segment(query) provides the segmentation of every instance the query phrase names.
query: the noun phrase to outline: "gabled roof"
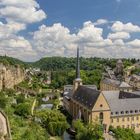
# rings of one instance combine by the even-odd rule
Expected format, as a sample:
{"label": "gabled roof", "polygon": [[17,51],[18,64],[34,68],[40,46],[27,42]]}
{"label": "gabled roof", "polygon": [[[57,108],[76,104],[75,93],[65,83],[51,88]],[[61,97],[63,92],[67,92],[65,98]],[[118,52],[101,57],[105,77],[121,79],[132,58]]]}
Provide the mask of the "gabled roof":
{"label": "gabled roof", "polygon": [[127,115],[136,114],[140,114],[140,94],[131,93],[119,91],[102,91],[102,92],[108,103],[110,107],[112,114],[110,115],[115,116]]}
{"label": "gabled roof", "polygon": [[119,87],[122,88],[123,88],[126,87],[124,88],[131,87],[130,85],[125,82],[122,82]]}
{"label": "gabled roof", "polygon": [[89,88],[85,86],[79,86],[78,88],[73,95],[73,97],[72,98],[76,101],[83,105],[89,109],[92,109],[97,99],[100,94],[101,93],[97,90],[92,88]]}
{"label": "gabled roof", "polygon": [[103,83],[110,84],[116,87],[118,87],[119,86],[121,82],[117,80],[115,80],[108,78],[104,78],[102,81]]}

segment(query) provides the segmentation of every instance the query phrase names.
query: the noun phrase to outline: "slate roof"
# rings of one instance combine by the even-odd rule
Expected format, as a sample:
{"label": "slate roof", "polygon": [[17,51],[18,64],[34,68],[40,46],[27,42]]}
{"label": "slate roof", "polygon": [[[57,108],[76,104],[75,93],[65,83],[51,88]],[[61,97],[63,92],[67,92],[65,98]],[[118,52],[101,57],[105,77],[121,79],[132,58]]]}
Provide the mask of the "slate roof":
{"label": "slate roof", "polygon": [[73,97],[72,98],[89,109],[92,109],[100,93],[98,90],[91,88],[89,88],[85,86],[79,86],[78,88],[73,95]]}
{"label": "slate roof", "polygon": [[107,78],[105,78],[101,81],[107,84],[111,84],[115,86],[116,87],[117,87],[122,83],[120,81]]}
{"label": "slate roof", "polygon": [[110,107],[112,114],[111,112],[111,116],[120,116],[125,115],[140,114],[140,93],[139,96],[137,92],[137,94],[133,93],[122,92],[118,91],[104,91],[102,92],[108,103]]}
{"label": "slate roof", "polygon": [[125,87],[129,87],[127,88],[132,87],[130,85],[125,82],[122,82],[119,87],[121,88]]}

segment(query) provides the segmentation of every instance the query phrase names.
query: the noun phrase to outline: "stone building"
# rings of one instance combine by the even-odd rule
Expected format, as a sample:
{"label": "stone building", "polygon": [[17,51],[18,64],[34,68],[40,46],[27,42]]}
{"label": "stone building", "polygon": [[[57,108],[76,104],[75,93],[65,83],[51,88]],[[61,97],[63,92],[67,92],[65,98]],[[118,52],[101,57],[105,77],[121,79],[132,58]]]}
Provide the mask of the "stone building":
{"label": "stone building", "polygon": [[7,88],[7,89],[12,88],[17,84],[23,81],[24,79],[24,70],[22,69],[18,66],[14,67],[16,66],[5,66],[2,64],[0,64],[0,90]]}
{"label": "stone building", "polygon": [[[82,80],[80,77],[79,59],[79,55],[77,55],[77,76],[73,84],[73,88],[66,97],[68,97],[67,107],[66,108],[71,115],[73,119],[81,119],[84,121],[89,123],[97,121],[103,125],[104,132],[108,132],[109,128],[109,126],[127,128],[132,128],[136,131],[134,132],[140,133],[140,91],[135,91],[135,92],[131,90],[131,86],[124,82],[118,82],[112,83],[117,86],[112,86],[111,88],[107,88],[105,92],[103,88],[103,90],[98,90],[94,88],[89,87],[82,84]],[[66,105],[64,101],[64,106]]]}
{"label": "stone building", "polygon": [[130,91],[130,93],[133,89],[134,88],[127,83],[123,81],[124,82],[122,82],[118,80],[111,79],[107,78],[105,78],[101,80],[100,85],[100,90],[103,91],[117,90]]}

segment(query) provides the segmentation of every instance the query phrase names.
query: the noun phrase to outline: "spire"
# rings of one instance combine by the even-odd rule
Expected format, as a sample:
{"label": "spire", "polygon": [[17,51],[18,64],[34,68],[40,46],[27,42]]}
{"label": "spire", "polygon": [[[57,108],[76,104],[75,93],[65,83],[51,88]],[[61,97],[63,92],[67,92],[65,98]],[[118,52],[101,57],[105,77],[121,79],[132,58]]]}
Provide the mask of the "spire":
{"label": "spire", "polygon": [[76,70],[76,79],[80,79],[80,66],[79,53],[79,47],[77,47],[77,57]]}

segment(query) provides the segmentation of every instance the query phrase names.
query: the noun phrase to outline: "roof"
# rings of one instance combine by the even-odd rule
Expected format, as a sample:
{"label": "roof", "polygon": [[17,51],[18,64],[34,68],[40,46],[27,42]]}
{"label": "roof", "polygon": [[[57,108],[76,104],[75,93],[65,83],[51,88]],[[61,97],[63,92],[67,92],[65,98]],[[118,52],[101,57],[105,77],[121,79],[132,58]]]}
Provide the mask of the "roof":
{"label": "roof", "polygon": [[89,109],[92,109],[97,99],[100,94],[100,92],[98,90],[84,86],[79,86],[78,88],[73,95],[73,97],[72,98],[81,104],[82,104]]}
{"label": "roof", "polygon": [[128,83],[124,82],[122,82],[119,87],[121,88],[126,87],[131,87]]}
{"label": "roof", "polygon": [[112,79],[106,78],[105,78],[101,81],[107,84],[111,84],[116,87],[117,87],[122,83],[120,81]]}
{"label": "roof", "polygon": [[125,92],[119,91],[102,91],[102,92],[108,103],[110,107],[112,114],[111,112],[111,116],[116,116],[127,115],[136,114],[140,114],[140,92],[139,95],[135,94],[134,92],[132,93]]}

